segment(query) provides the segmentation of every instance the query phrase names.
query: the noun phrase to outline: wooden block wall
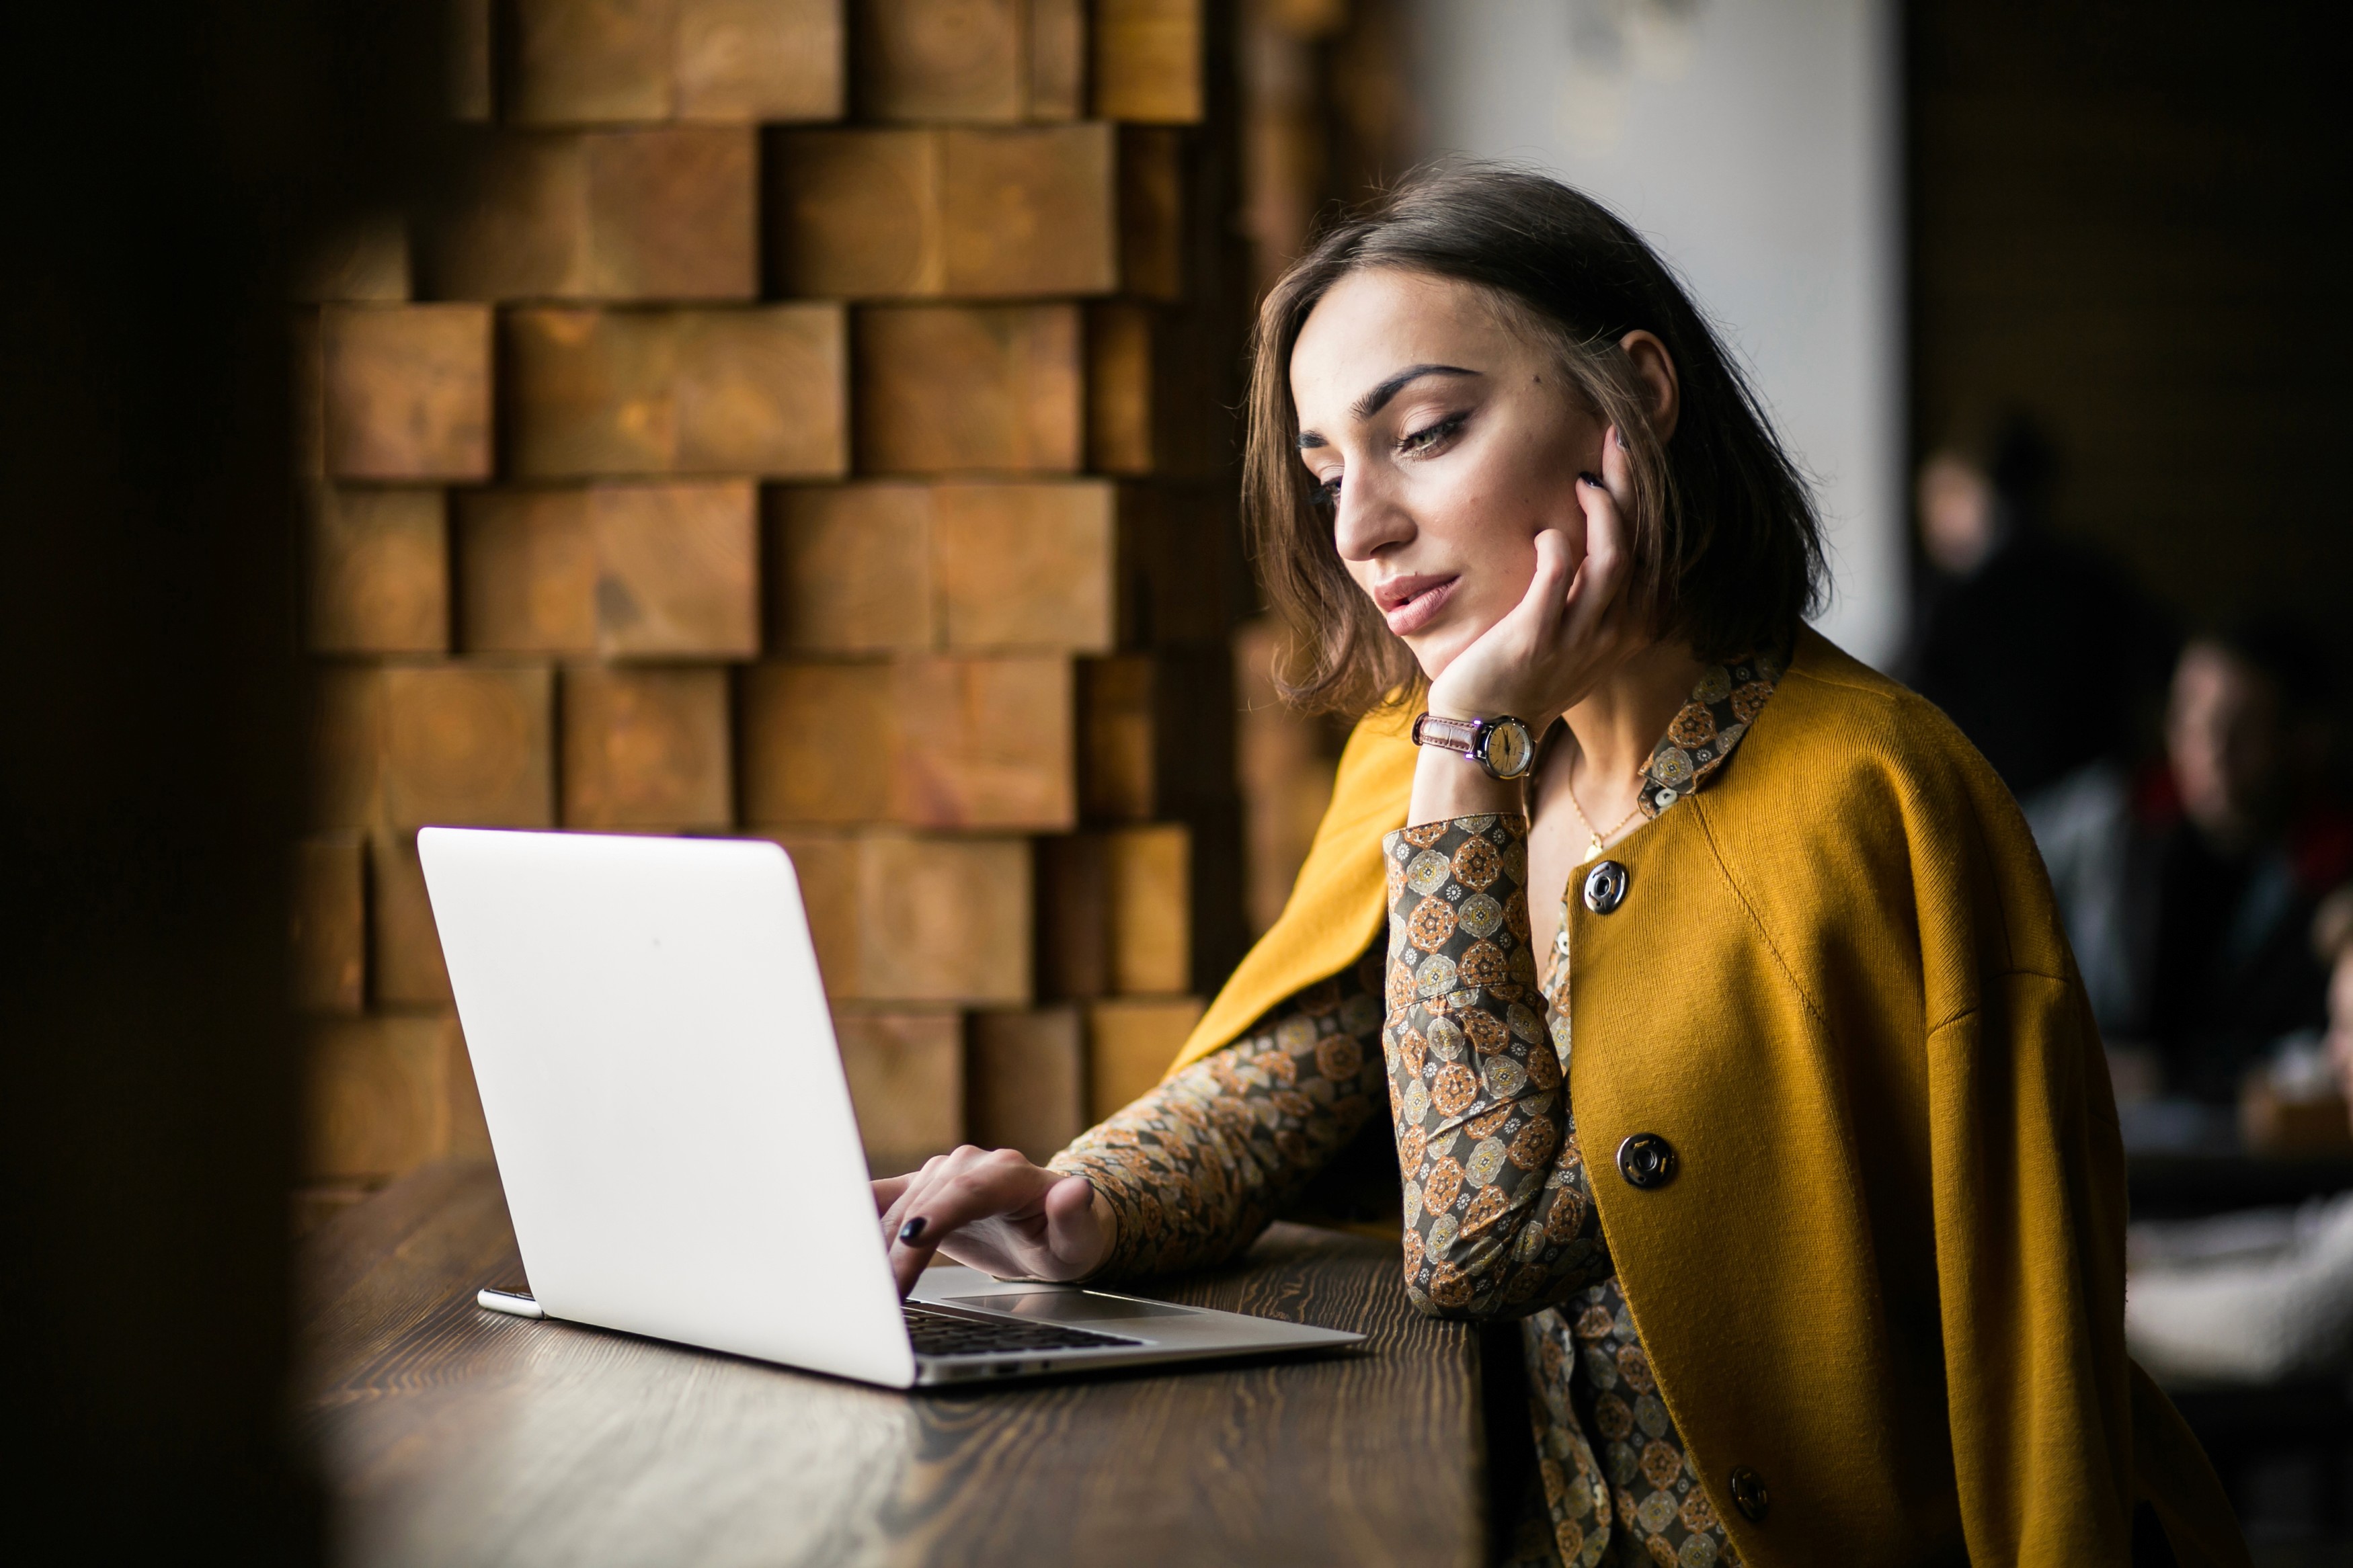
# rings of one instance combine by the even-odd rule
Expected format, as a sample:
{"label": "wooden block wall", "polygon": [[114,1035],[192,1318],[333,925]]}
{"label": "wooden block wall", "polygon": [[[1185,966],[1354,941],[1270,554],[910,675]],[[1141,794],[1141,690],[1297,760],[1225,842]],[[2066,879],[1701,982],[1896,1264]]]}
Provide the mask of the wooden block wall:
{"label": "wooden block wall", "polygon": [[1063,1005],[1025,1009],[979,1011],[971,1016],[967,1064],[967,1138],[984,1146],[1015,1148],[1039,1163],[1072,1141],[1088,1124],[1088,1062],[1083,1015],[1076,1005]]}
{"label": "wooden block wall", "polygon": [[[1236,218],[1250,242],[1252,287],[1265,290],[1305,247],[1321,216],[1360,205],[1423,155],[1412,81],[1410,8],[1400,0],[1239,0],[1235,12],[1240,191]],[[1292,632],[1270,616],[1239,627],[1232,646],[1241,717],[1237,741],[1245,850],[1240,865],[1249,929],[1255,936],[1277,919],[1330,798],[1344,731],[1331,721],[1290,711],[1280,703],[1274,676]],[[1160,395],[1148,414],[1127,422],[1162,441],[1182,439],[1181,409],[1199,405],[1179,393]],[[1097,397],[1090,447],[1113,463],[1124,458],[1133,438],[1119,431],[1115,405]],[[1118,344],[1142,340],[1141,326],[1098,334],[1091,348],[1098,364],[1138,352]],[[1123,384],[1151,399],[1158,384],[1130,370]]]}
{"label": "wooden block wall", "polygon": [[1203,122],[1209,91],[1203,0],[480,0],[454,7],[448,97],[470,161],[442,201],[332,236],[304,274],[294,387],[307,481],[305,622],[317,665],[312,834],[294,853],[294,1000],[314,1018],[310,1175],[361,1185],[486,1141],[417,860],[415,833],[426,824],[769,837],[797,867],[871,1160],[897,1169],[973,1136],[1050,1155],[1101,1106],[1151,1082],[1238,943],[1229,634],[1235,614],[1229,377],[1242,344],[1225,128]]}

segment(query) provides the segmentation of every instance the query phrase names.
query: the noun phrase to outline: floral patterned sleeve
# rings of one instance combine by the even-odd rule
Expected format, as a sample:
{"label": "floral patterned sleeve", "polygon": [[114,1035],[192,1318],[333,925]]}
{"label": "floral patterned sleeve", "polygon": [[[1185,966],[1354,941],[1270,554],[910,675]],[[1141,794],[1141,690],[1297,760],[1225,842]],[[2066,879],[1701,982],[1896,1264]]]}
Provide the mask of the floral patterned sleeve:
{"label": "floral patterned sleeve", "polygon": [[1611,1273],[1569,1114],[1561,1061],[1551,1040],[1529,940],[1525,817],[1478,816],[1408,827],[1385,838],[1390,909],[1384,1055],[1405,1192],[1404,1271],[1409,1296],[1420,1310],[1449,1318],[1513,1318],[1557,1303]]}
{"label": "floral patterned sleeve", "polygon": [[1112,1255],[1092,1278],[1128,1278],[1216,1264],[1242,1252],[1372,1120],[1382,1091],[1382,1068],[1372,1048],[1383,1018],[1377,993],[1382,956],[1377,948],[1343,974],[1310,987],[1267,1015],[1238,1041],[1187,1068],[1085,1134],[1048,1163],[1051,1170],[1087,1176],[1117,1215],[1117,1235]]}

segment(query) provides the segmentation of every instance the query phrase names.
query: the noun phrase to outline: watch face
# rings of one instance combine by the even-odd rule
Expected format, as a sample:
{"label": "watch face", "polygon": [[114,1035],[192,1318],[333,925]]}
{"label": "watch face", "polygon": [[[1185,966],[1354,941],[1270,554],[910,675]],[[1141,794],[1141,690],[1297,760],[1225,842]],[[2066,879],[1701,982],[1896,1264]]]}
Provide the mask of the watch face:
{"label": "watch face", "polygon": [[1526,769],[1531,747],[1528,732],[1524,725],[1513,721],[1493,725],[1486,733],[1485,760],[1497,776],[1504,778],[1515,778]]}

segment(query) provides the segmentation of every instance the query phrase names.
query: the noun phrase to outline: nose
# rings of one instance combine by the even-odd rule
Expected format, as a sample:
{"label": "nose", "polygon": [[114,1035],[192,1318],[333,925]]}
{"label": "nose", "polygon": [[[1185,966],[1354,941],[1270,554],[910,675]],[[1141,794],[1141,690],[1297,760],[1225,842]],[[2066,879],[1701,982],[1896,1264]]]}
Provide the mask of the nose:
{"label": "nose", "polygon": [[1377,465],[1366,465],[1370,471],[1353,471],[1343,482],[1334,521],[1335,550],[1344,561],[1364,562],[1375,559],[1383,549],[1404,543],[1415,535],[1414,521]]}

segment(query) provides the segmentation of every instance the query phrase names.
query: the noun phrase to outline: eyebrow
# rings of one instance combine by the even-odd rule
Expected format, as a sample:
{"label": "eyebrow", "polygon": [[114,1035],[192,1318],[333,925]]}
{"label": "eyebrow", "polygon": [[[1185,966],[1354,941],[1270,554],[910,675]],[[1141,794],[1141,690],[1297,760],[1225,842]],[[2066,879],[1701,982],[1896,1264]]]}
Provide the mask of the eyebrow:
{"label": "eyebrow", "polygon": [[[1357,422],[1368,419],[1380,411],[1403,389],[1416,380],[1430,375],[1477,376],[1483,373],[1461,367],[1435,363],[1421,363],[1403,369],[1374,386],[1351,406],[1351,415]],[[1314,431],[1303,431],[1298,437],[1298,447],[1303,450],[1321,447],[1329,445],[1324,437]]]}

